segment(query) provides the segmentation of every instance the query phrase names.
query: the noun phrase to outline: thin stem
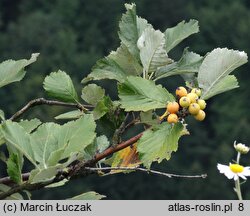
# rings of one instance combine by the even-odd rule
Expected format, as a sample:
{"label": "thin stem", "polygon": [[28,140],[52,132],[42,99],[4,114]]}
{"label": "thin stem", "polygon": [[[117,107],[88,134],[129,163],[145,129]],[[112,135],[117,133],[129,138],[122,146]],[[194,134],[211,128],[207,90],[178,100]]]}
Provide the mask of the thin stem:
{"label": "thin stem", "polygon": [[123,170],[134,171],[138,171],[145,172],[149,174],[154,174],[164,176],[171,178],[173,177],[184,178],[206,178],[207,176],[207,174],[197,175],[182,175],[167,173],[154,170],[142,168],[140,167],[105,167],[99,168],[85,167],[86,170],[95,171],[99,171],[116,170]]}
{"label": "thin stem", "polygon": [[[239,176],[237,180],[235,180],[235,191],[237,195],[239,200],[242,200],[242,197],[241,188]],[[240,161],[241,154],[242,153],[238,152],[236,161],[237,163],[238,165]]]}
{"label": "thin stem", "polygon": [[241,153],[239,151],[237,155],[237,161],[236,159],[237,164],[239,164]]}
{"label": "thin stem", "polygon": [[151,80],[154,75],[155,71],[154,73],[153,71],[149,77],[149,80]]}
{"label": "thin stem", "polygon": [[242,198],[241,189],[239,177],[238,178],[235,182],[235,190],[239,200],[244,200]]}
{"label": "thin stem", "polygon": [[12,116],[10,118],[12,121],[18,118],[27,111],[31,108],[35,106],[41,105],[58,106],[70,107],[74,107],[81,110],[85,112],[87,111],[87,107],[90,108],[94,107],[90,105],[84,105],[77,103],[69,103],[58,101],[53,100],[49,100],[42,98],[38,98],[33,100],[32,100],[28,102],[25,106],[18,111]]}

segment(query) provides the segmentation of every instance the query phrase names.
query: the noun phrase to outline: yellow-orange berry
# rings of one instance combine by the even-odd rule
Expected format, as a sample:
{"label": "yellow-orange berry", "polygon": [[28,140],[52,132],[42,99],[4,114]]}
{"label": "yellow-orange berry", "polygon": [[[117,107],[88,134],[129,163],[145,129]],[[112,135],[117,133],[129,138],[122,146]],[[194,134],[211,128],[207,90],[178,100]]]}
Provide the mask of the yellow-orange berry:
{"label": "yellow-orange berry", "polygon": [[204,110],[206,106],[206,104],[205,100],[201,99],[198,99],[197,103],[199,104],[201,110]]}
{"label": "yellow-orange berry", "polygon": [[194,115],[194,118],[199,121],[203,121],[205,119],[206,115],[204,111],[203,110],[199,110],[198,114]]}
{"label": "yellow-orange berry", "polygon": [[186,96],[187,94],[187,90],[183,87],[181,86],[177,88],[176,91],[176,95],[180,97]]}
{"label": "yellow-orange berry", "polygon": [[167,105],[167,111],[170,113],[174,113],[178,112],[179,108],[179,104],[176,102],[169,102]]}
{"label": "yellow-orange berry", "polygon": [[196,103],[191,103],[188,109],[190,114],[194,115],[198,114],[198,113],[200,110],[200,106]]}
{"label": "yellow-orange berry", "polygon": [[181,97],[179,101],[179,103],[181,107],[188,107],[190,104],[190,99],[188,97],[184,96],[185,97]]}
{"label": "yellow-orange berry", "polygon": [[178,116],[177,115],[172,113],[172,114],[169,115],[167,119],[168,122],[171,123],[177,123],[178,121]]}
{"label": "yellow-orange berry", "polygon": [[195,88],[193,88],[191,92],[191,93],[195,93],[197,96],[201,96],[201,89]]}
{"label": "yellow-orange berry", "polygon": [[191,103],[196,103],[198,99],[198,95],[194,93],[188,93],[187,96],[189,98]]}

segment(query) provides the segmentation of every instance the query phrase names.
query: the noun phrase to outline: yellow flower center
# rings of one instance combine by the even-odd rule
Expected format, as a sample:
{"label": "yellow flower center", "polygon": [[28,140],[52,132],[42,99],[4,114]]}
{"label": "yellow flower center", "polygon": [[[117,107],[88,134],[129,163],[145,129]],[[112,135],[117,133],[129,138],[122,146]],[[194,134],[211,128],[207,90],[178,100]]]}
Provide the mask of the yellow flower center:
{"label": "yellow flower center", "polygon": [[230,168],[232,172],[237,173],[241,173],[244,169],[244,167],[238,164],[230,164],[229,167]]}

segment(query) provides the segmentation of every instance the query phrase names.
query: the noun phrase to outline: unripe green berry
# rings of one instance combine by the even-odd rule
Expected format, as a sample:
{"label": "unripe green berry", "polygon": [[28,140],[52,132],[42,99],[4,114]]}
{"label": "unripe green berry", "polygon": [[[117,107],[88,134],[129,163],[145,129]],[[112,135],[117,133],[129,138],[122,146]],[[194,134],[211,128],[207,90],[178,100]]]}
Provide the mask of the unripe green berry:
{"label": "unripe green berry", "polygon": [[185,108],[189,106],[190,104],[190,99],[188,97],[184,96],[185,97],[181,97],[179,101],[180,106]]}
{"label": "unripe green berry", "polygon": [[195,93],[197,96],[201,96],[201,89],[195,88],[193,88],[191,92],[191,93]]}
{"label": "unripe green berry", "polygon": [[206,115],[204,111],[203,110],[199,110],[198,114],[194,115],[194,118],[199,121],[203,121],[205,119]]}
{"label": "unripe green berry", "polygon": [[201,99],[198,99],[197,103],[199,104],[201,110],[204,110],[206,106],[206,104],[205,100]]}
{"label": "unripe green berry", "polygon": [[194,93],[188,93],[187,96],[189,98],[191,103],[196,103],[198,99],[198,95]]}
{"label": "unripe green berry", "polygon": [[193,115],[199,114],[198,113],[200,110],[200,106],[196,103],[191,103],[188,109],[189,113]]}

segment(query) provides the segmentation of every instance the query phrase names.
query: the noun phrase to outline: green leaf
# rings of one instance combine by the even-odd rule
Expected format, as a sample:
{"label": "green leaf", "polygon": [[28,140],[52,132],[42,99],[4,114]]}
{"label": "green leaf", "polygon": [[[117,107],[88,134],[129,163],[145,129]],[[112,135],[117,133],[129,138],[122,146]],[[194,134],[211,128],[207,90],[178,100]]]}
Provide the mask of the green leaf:
{"label": "green leaf", "polygon": [[119,96],[122,109],[123,108],[127,111],[143,111],[145,112],[153,109],[162,108],[166,107],[167,102],[170,101],[174,101],[174,97],[164,88],[160,85],[155,85],[154,81],[147,80],[140,77],[128,77],[126,82],[123,83],[118,86]]}
{"label": "green leaf", "polygon": [[72,81],[70,77],[64,72],[60,70],[59,71],[50,73],[50,75],[46,76],[45,80],[44,81],[43,86],[46,91],[48,95],[59,100],[66,102],[76,102],[78,101],[78,97]]}
{"label": "green leaf", "polygon": [[126,46],[124,44],[120,44],[122,45],[114,52],[113,50],[110,54],[110,55],[98,61],[92,69],[91,73],[85,78],[82,81],[83,84],[92,80],[111,79],[118,80],[116,81],[123,82],[126,78],[127,76],[132,75],[136,76],[142,73],[142,68],[141,66],[135,58],[131,54],[128,50]]}
{"label": "green leaf", "polygon": [[158,120],[156,116],[155,117],[152,110],[150,110],[146,112],[142,112],[140,113],[140,117],[141,123],[143,123],[149,125],[154,125],[158,124]]}
{"label": "green leaf", "polygon": [[82,89],[82,94],[81,96],[83,100],[92,105],[95,105],[103,98],[105,94],[105,90],[99,86],[98,86],[95,84],[90,84],[86,86]]}
{"label": "green leaf", "polygon": [[[230,50],[226,48],[217,48],[207,55],[204,60],[200,67],[198,74],[198,79],[199,87],[203,89],[201,98],[207,99],[216,94],[224,92],[232,89],[237,87],[237,82],[234,77],[229,78],[225,78],[234,70],[247,62],[247,53],[234,50]],[[223,91],[222,86],[224,89]]]}
{"label": "green leaf", "polygon": [[32,145],[31,143],[30,136],[22,126],[15,122],[13,122],[9,120],[6,120],[2,125],[2,134],[5,140],[10,144],[17,149],[26,156],[28,160],[36,166],[37,166],[35,159],[34,153],[36,152],[37,145]]}
{"label": "green leaf", "polygon": [[68,200],[99,200],[106,197],[105,195],[102,195],[93,191],[89,191],[91,192],[87,192],[71,198]]}
{"label": "green leaf", "polygon": [[92,69],[92,72],[85,78],[80,82],[84,83],[88,82],[92,80],[111,79],[118,80],[116,81],[123,82],[126,78],[126,73],[124,73],[123,69],[113,60],[109,58],[109,56],[98,61]]}
{"label": "green leaf", "polygon": [[137,46],[137,42],[142,33],[144,29],[150,26],[145,19],[140,18],[136,16],[136,5],[134,4],[125,4],[125,6],[127,10],[125,14],[124,13],[119,24],[119,37],[124,45],[128,48],[129,52],[138,60],[139,60],[139,50]]}
{"label": "green leaf", "polygon": [[35,132],[31,134],[31,142],[33,147],[35,148],[34,151],[35,160],[40,163],[40,167],[45,168],[46,168],[55,164],[49,164],[48,161],[50,156],[53,152],[59,148],[58,137],[57,139],[56,134],[60,129],[60,125],[58,125],[54,123],[45,123],[38,127],[38,128]]}
{"label": "green leaf", "polygon": [[105,115],[105,114],[109,112],[109,111],[112,106],[112,102],[110,98],[106,96],[102,99],[102,100],[98,102],[94,109],[92,113],[94,117],[95,120],[99,119]]}
{"label": "green leaf", "polygon": [[34,183],[45,182],[53,179],[57,173],[59,168],[61,167],[59,166],[53,166],[48,168],[42,169],[38,169],[32,170],[30,175],[29,180],[30,183]]}
{"label": "green leaf", "polygon": [[126,74],[128,77],[128,75],[132,75],[136,76],[141,74],[142,72],[142,67],[141,65],[138,61],[129,51],[127,47],[123,44],[121,44],[119,48],[115,51],[112,51],[109,56],[110,58],[111,59],[115,61],[123,70]]}
{"label": "green leaf", "polygon": [[168,123],[163,123],[159,125],[154,127],[153,128],[144,132],[142,137],[141,138],[138,142],[137,149],[139,153],[140,159],[147,168],[150,168],[152,162],[157,160],[159,164],[163,159],[165,159],[169,160],[171,157],[171,153],[177,151],[179,138],[183,135],[183,131],[184,127],[181,123],[174,124],[173,126]]}
{"label": "green leaf", "polygon": [[83,151],[89,144],[91,144],[95,137],[95,123],[92,115],[88,115],[86,114],[80,118],[75,121],[71,121],[63,125],[62,126],[54,123],[46,123],[40,126],[35,132],[31,134],[32,145],[36,147],[34,152],[36,161],[40,162],[40,167],[45,169],[49,167],[54,166],[61,160],[70,157],[72,153]]}
{"label": "green leaf", "polygon": [[7,172],[10,177],[10,179],[14,181],[15,183],[20,184],[22,182],[21,171],[21,167],[19,163],[18,156],[17,154],[11,154],[7,161]]}
{"label": "green leaf", "polygon": [[196,20],[191,19],[190,21],[186,23],[185,21],[180,22],[177,26],[170,28],[167,29],[164,34],[165,34],[166,42],[165,47],[167,52],[168,52],[181,42],[183,40],[193,34],[199,32],[199,30],[198,21]]}
{"label": "green leaf", "polygon": [[25,67],[36,61],[37,57],[38,57],[39,53],[36,53],[32,54],[30,59],[29,60],[25,59],[14,61],[16,60],[9,60],[5,61],[0,64],[0,87],[2,87],[13,82],[16,82],[22,80],[26,73],[24,70]]}
{"label": "green leaf", "polygon": [[0,118],[1,120],[5,120],[5,116],[4,111],[0,109]]}
{"label": "green leaf", "polygon": [[147,75],[155,71],[158,67],[166,65],[172,63],[172,61],[168,56],[166,50],[164,49],[165,41],[164,34],[158,30],[157,31],[152,28],[153,27],[148,27],[148,28],[144,30],[142,34],[138,40],[137,45],[140,50],[140,58],[143,65],[145,71]]}
{"label": "green leaf", "polygon": [[100,135],[102,136],[98,136],[95,141],[96,148],[96,152],[100,153],[102,152],[109,147],[110,143],[105,135]]}
{"label": "green leaf", "polygon": [[206,97],[202,96],[204,99],[207,99],[212,97],[218,94],[234,89],[239,87],[238,82],[235,76],[233,75],[228,75],[221,79],[221,81],[216,84],[205,96]]}
{"label": "green leaf", "polygon": [[92,143],[96,135],[95,131],[96,125],[92,114],[85,114],[84,116],[79,119],[75,121],[72,121],[68,123],[63,125],[62,128],[57,136],[59,139],[59,145],[64,144],[66,147],[63,154],[62,158],[66,158],[70,156],[73,153],[83,151],[86,147]]}
{"label": "green leaf", "polygon": [[96,137],[96,138],[93,143],[86,148],[85,147],[84,154],[84,159],[87,160],[92,159],[93,157],[96,153],[100,153],[102,152],[109,147],[110,143],[105,135],[103,135]]}
{"label": "green leaf", "polygon": [[4,152],[0,151],[0,160],[5,163],[7,162],[7,158]]}
{"label": "green leaf", "polygon": [[74,111],[70,111],[59,115],[54,118],[58,120],[61,119],[77,119],[84,115],[84,113],[82,111],[78,110],[72,110]]}
{"label": "green leaf", "polygon": [[62,181],[55,183],[49,185],[44,188],[51,188],[60,187],[66,184],[69,180],[67,179],[63,179]]}
{"label": "green leaf", "polygon": [[35,129],[41,124],[43,123],[38,119],[36,117],[35,119],[27,120],[21,120],[19,123],[19,125],[23,127],[27,133],[29,133],[33,131]]}
{"label": "green leaf", "polygon": [[199,68],[203,60],[203,57],[193,52],[189,52],[187,47],[184,51],[182,56],[180,60],[171,64],[158,68],[155,75],[156,79],[154,80],[156,80],[170,76],[177,75],[183,75],[197,73],[199,70]]}
{"label": "green leaf", "polygon": [[[18,193],[15,193],[10,196],[4,199],[7,200],[23,200],[23,199],[22,195]],[[2,184],[0,184],[0,194],[8,191],[11,189],[12,189],[12,188],[6,185]]]}

